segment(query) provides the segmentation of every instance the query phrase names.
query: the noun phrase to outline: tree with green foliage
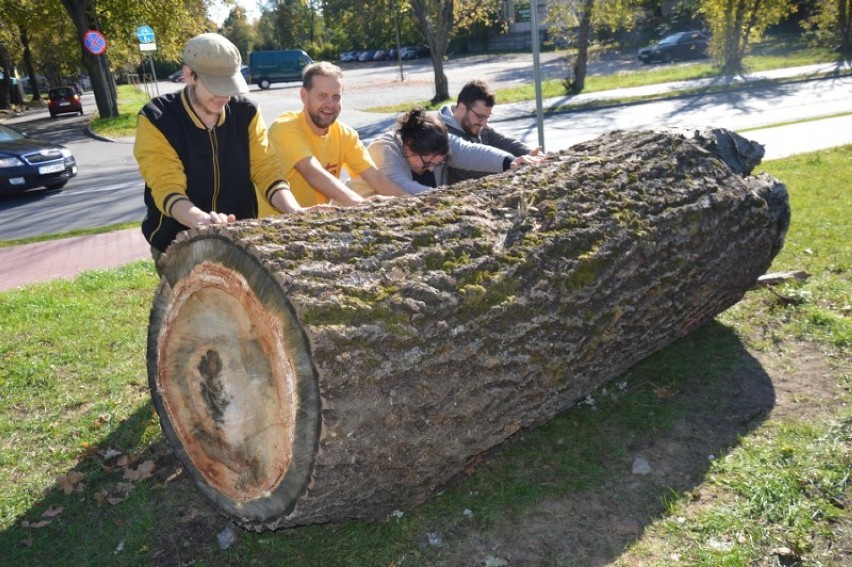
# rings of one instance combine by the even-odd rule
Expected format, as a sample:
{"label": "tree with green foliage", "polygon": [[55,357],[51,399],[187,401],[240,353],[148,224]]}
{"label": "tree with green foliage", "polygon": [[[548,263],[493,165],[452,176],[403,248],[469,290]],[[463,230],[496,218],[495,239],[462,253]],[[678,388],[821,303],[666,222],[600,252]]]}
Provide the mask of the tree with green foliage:
{"label": "tree with green foliage", "polygon": [[706,18],[712,34],[710,50],[722,73],[726,75],[733,75],[743,72],[743,59],[752,43],[760,39],[767,27],[777,23],[795,11],[796,7],[791,0],[702,0],[701,11]]}
{"label": "tree with green foliage", "polygon": [[[10,50],[16,44],[15,39],[15,26],[13,26],[5,19],[0,21],[0,70],[2,70],[3,75],[0,81],[0,109],[4,109],[9,108],[12,103],[13,97],[12,89],[13,79],[12,81],[14,67]],[[0,6],[5,8],[6,2],[3,2]]]}
{"label": "tree with green foliage", "polygon": [[257,26],[257,48],[265,50],[274,49],[308,48],[317,36],[317,31],[321,18],[316,15],[317,6],[315,0],[271,0],[261,7],[261,14]]}
{"label": "tree with green foliage", "polygon": [[641,8],[642,0],[566,0],[568,1],[550,4],[545,22],[549,25],[551,35],[565,39],[569,43],[577,46],[577,52],[573,68],[573,77],[564,80],[566,92],[577,93],[584,90],[588,64],[590,46],[595,28],[614,30],[631,28],[638,10]]}
{"label": "tree with green foliage", "polygon": [[97,12],[93,9],[94,4],[88,0],[62,0],[63,5],[68,13],[76,29],[83,63],[89,75],[99,114],[103,118],[117,117],[119,115],[115,85],[112,76],[108,71],[111,67],[107,53],[97,56],[92,54],[83,47],[85,34],[91,30],[101,28],[97,21]]}
{"label": "tree with green foliage", "polygon": [[15,71],[19,77],[26,77],[32,93],[32,100],[41,100],[41,85],[36,70],[36,61],[41,74],[47,76],[52,83],[68,76],[75,76],[79,74],[79,62],[66,47],[75,40],[70,23],[64,13],[47,4],[33,0],[0,0],[0,12],[5,16],[0,23],[0,43],[4,47],[8,59],[3,65],[8,83],[3,91],[8,94],[11,87],[10,77]]}
{"label": "tree with green foliage", "polygon": [[435,103],[449,99],[449,87],[447,77],[442,67],[451,40],[455,34],[489,18],[494,12],[497,0],[415,0],[410,0],[411,9],[429,48],[434,70],[435,94],[432,100]]}
{"label": "tree with green foliage", "polygon": [[248,55],[253,49],[257,38],[256,27],[249,22],[247,16],[246,11],[242,6],[237,6],[232,9],[220,28],[219,33],[228,38],[239,50],[244,62],[248,62]]}
{"label": "tree with green foliage", "polygon": [[[113,73],[118,69],[136,69],[146,56],[139,48],[135,32],[140,25],[147,24],[155,30],[158,55],[160,59],[178,59],[185,43],[192,35],[215,28],[207,18],[207,10],[211,0],[184,0],[152,3],[145,0],[101,0],[97,3],[92,0],[61,0],[73,24],[83,64],[89,74],[99,114],[103,119],[119,115]],[[90,54],[83,46],[83,39],[86,33],[94,29],[101,31],[108,40],[108,53],[98,56]]]}
{"label": "tree with green foliage", "polygon": [[816,9],[814,15],[802,22],[803,28],[813,36],[820,45],[827,45],[836,50],[842,55],[847,56],[852,55],[852,0],[816,0]]}
{"label": "tree with green foliage", "polygon": [[341,51],[374,48],[387,48],[397,45],[397,29],[401,45],[422,43],[423,39],[415,19],[410,16],[410,4],[408,0],[324,0],[322,4],[323,23],[325,32],[324,41],[335,46]]}
{"label": "tree with green foliage", "polygon": [[443,62],[450,40],[455,19],[454,8],[454,0],[411,0],[411,8],[429,47],[434,71],[435,94],[432,101],[436,103],[450,98],[448,80],[443,68]]}

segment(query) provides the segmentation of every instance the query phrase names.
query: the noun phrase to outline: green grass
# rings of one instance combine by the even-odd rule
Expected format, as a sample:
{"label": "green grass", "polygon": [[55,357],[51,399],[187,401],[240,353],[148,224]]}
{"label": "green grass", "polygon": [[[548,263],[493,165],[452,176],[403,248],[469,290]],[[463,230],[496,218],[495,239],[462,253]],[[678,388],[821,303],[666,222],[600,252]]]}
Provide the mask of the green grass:
{"label": "green grass", "polygon": [[[852,113],[852,112],[840,112],[821,116],[790,120],[772,124],[770,127],[778,127],[790,125],[817,121],[848,116]],[[736,133],[743,134],[755,130],[761,130],[768,127],[764,125],[738,129]]]}
{"label": "green grass", "polygon": [[8,240],[0,240],[0,248],[53,240],[81,236],[104,233],[129,228],[138,228],[139,222],[128,222],[102,227],[83,229],[77,229],[60,233]]}
{"label": "green grass", "polygon": [[150,100],[147,94],[133,85],[117,85],[117,98],[119,115],[111,118],[96,117],[93,121],[91,127],[94,132],[106,137],[123,137],[135,134],[138,111]]}
{"label": "green grass", "polygon": [[[686,65],[651,65],[636,71],[627,71],[603,75],[589,74],[586,79],[584,94],[673,82],[719,77],[719,70],[708,60]],[[744,66],[749,73],[782,68],[836,61],[836,55],[829,50],[769,43],[755,50],[755,53],[744,58]],[[507,103],[535,100],[535,87],[531,84],[496,90],[498,103]],[[434,110],[447,102],[432,103],[430,99],[409,103],[374,107],[367,110],[375,112],[404,112],[417,105]],[[541,82],[542,98],[568,97],[562,79],[550,79]],[[644,100],[652,97],[631,97],[608,102],[614,103],[640,99]],[[732,88],[723,85],[716,88]],[[550,110],[563,109],[559,107]]]}
{"label": "green grass", "polygon": [[[803,418],[794,412],[736,430],[712,449],[717,459],[694,464],[696,480],[676,486],[642,484],[625,477],[636,445],[661,436],[675,436],[699,414],[725,420],[732,387],[727,378],[751,358],[746,348],[780,354],[803,341],[848,368],[852,322],[852,251],[849,244],[851,146],[765,163],[762,168],[788,183],[794,219],[785,245],[772,270],[804,269],[813,275],[806,282],[753,292],[714,322],[660,351],[569,410],[535,430],[523,432],[480,463],[474,475],[421,506],[385,523],[349,522],[256,534],[238,530],[238,541],[227,551],[218,550],[214,536],[229,524],[222,518],[202,522],[189,512],[205,506],[188,482],[177,483],[163,476],[122,484],[123,467],[109,451],[163,464],[171,458],[149,400],[145,362],[147,315],[157,282],[150,260],[113,270],[89,272],[72,281],[56,281],[0,293],[0,557],[8,565],[149,565],[153,564],[428,565],[438,562],[444,552],[423,542],[427,533],[439,533],[450,548],[464,534],[476,533],[498,544],[510,528],[538,518],[541,504],[566,499],[635,501],[647,520],[637,542],[628,548],[607,551],[609,560],[626,565],[669,565],[674,553],[684,565],[757,565],[769,550],[783,545],[797,550],[810,565],[834,565],[830,549],[839,522],[851,523],[849,470],[852,465],[852,374],[844,374],[839,397]],[[73,472],[83,476],[74,493],[65,494],[56,479]],[[36,527],[47,510],[61,510],[47,525]],[[124,499],[113,504],[97,500],[104,493]],[[585,522],[584,518],[561,518],[556,522]],[[495,548],[497,558],[512,550]]]}
{"label": "green grass", "polygon": [[[781,298],[769,291],[761,292],[764,302],[743,302],[734,307],[727,316],[741,325],[748,325],[750,320],[771,320],[774,324],[766,328],[753,346],[760,349],[783,337],[794,337],[801,340],[815,340],[842,351],[852,347],[852,248],[849,236],[851,227],[848,212],[852,206],[852,185],[848,173],[852,167],[852,147],[847,147],[794,156],[786,159],[766,162],[761,169],[784,181],[791,189],[792,221],[784,248],[774,262],[773,271],[803,270],[812,275],[806,282],[788,284],[777,290]],[[803,217],[801,211],[808,211]]]}

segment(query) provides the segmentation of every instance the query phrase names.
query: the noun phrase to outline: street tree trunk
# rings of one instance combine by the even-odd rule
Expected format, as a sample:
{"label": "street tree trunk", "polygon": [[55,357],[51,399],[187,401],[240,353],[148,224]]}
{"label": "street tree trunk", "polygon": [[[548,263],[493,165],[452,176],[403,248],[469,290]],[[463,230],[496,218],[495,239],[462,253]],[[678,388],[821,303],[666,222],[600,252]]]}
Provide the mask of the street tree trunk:
{"label": "street tree trunk", "polygon": [[454,24],[454,0],[412,0],[411,8],[429,47],[434,72],[435,94],[432,100],[433,103],[438,103],[449,99],[449,83],[443,68],[443,60],[448,48]]}
{"label": "street tree trunk", "polygon": [[573,70],[573,78],[570,84],[570,92],[577,93],[584,91],[588,64],[588,55],[591,32],[591,24],[594,8],[594,0],[585,0],[579,26],[578,35],[578,50]]}
{"label": "street tree trunk", "polygon": [[11,103],[11,85],[12,79],[10,71],[12,67],[12,63],[7,50],[1,42],[0,44],[0,68],[1,68],[7,71],[0,80],[0,109],[6,109],[10,107]]}
{"label": "street tree trunk", "polygon": [[351,208],[276,217],[187,231],[168,249],[162,261],[163,277],[151,312],[148,341],[148,384],[166,436],[203,494],[219,511],[249,529],[270,529],[350,518],[379,519],[424,502],[476,458],[521,430],[543,424],[642,359],[693,330],[738,301],[770,265],[782,245],[790,217],[785,186],[768,175],[749,176],[762,154],[762,147],[721,129],[698,132],[614,132],[565,151],[540,166],[475,180],[425,194]]}
{"label": "street tree trunk", "polygon": [[837,28],[839,39],[839,50],[841,54],[847,55],[852,54],[852,1],[848,0],[837,0],[837,11],[838,17],[837,24]]}
{"label": "street tree trunk", "polygon": [[20,27],[20,33],[19,35],[23,49],[23,56],[24,66],[28,77],[31,90],[31,101],[37,101],[41,100],[41,95],[40,86],[36,76],[35,69],[33,62],[32,52],[30,48],[29,35],[28,29],[24,27]]}
{"label": "street tree trunk", "polygon": [[83,39],[86,33],[92,29],[87,9],[92,5],[90,0],[61,0],[76,29],[82,57],[82,62],[89,75],[93,92],[100,117],[105,118],[117,117],[119,114],[115,84],[110,67],[109,59],[107,53],[97,56],[90,53],[83,47]]}

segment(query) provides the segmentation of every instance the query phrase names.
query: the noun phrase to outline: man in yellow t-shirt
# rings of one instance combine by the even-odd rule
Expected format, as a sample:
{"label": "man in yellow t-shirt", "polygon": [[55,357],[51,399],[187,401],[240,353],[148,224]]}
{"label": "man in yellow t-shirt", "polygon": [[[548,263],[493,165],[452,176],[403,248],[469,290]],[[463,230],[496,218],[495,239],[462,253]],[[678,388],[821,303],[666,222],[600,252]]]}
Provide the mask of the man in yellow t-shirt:
{"label": "man in yellow t-shirt", "polygon": [[[268,130],[268,136],[272,150],[283,162],[292,193],[303,207],[332,201],[349,207],[365,200],[339,179],[344,166],[352,178],[359,177],[373,188],[377,194],[392,196],[405,196],[404,192],[385,175],[378,170],[355,130],[336,120],[342,108],[343,79],[341,68],[327,62],[317,62],[306,67],[303,74],[303,85],[300,91],[303,108],[300,112],[285,112],[273,121]],[[261,216],[278,213],[269,208],[261,211]]]}

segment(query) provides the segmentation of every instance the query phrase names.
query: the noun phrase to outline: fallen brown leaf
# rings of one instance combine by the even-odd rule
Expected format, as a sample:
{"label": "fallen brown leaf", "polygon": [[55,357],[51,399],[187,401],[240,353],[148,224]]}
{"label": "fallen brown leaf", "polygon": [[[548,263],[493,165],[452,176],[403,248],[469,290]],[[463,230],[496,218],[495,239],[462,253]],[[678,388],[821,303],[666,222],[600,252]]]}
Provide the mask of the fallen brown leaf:
{"label": "fallen brown leaf", "polygon": [[42,517],[47,518],[52,518],[57,516],[61,514],[65,509],[61,506],[56,505],[46,510],[42,513]]}
{"label": "fallen brown leaf", "polygon": [[84,441],[81,445],[81,451],[80,458],[87,458],[92,456],[97,455],[97,448],[89,443]]}
{"label": "fallen brown leaf", "polygon": [[25,528],[41,528],[50,524],[52,520],[44,520],[37,522],[32,523],[26,520],[24,520],[21,525]]}
{"label": "fallen brown leaf", "polygon": [[151,477],[156,467],[155,463],[150,460],[144,462],[134,469],[130,469],[126,470],[123,476],[124,480],[139,481]]}
{"label": "fallen brown leaf", "polygon": [[71,471],[69,473],[57,476],[56,479],[57,484],[62,491],[66,494],[71,494],[74,490],[76,485],[83,479],[85,475],[79,472]]}

